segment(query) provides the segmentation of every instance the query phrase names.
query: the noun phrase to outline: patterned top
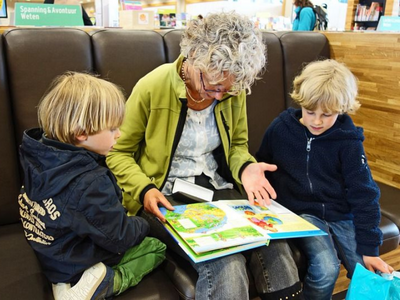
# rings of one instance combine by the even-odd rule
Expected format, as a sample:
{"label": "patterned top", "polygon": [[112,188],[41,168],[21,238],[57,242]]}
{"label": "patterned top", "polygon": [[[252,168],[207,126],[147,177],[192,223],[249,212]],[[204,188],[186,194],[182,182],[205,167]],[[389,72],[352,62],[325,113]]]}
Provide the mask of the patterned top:
{"label": "patterned top", "polygon": [[174,181],[178,177],[184,180],[194,183],[195,177],[203,173],[210,178],[210,182],[216,190],[223,189],[232,189],[233,185],[229,183],[216,172],[218,166],[212,153],[221,143],[219,134],[214,116],[214,108],[217,102],[215,100],[212,105],[201,111],[196,111],[189,108],[187,114],[186,121],[181,138],[172,160],[171,167],[167,180],[162,191],[163,195],[171,195]]}

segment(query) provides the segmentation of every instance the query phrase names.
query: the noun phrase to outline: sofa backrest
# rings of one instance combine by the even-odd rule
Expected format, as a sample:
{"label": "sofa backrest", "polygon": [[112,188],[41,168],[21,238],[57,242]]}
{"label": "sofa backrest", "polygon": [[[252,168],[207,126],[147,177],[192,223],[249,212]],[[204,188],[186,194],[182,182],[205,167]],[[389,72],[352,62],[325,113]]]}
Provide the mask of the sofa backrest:
{"label": "sofa backrest", "polygon": [[261,143],[262,138],[267,127],[277,115],[285,109],[284,83],[283,60],[281,45],[277,36],[271,32],[263,32],[263,40],[267,48],[267,64],[264,72],[262,78],[253,85],[251,94],[247,98],[247,112],[248,118],[249,142],[249,150],[254,156]]}
{"label": "sofa backrest", "polygon": [[91,34],[92,38],[94,66],[97,73],[102,77],[118,85],[123,88],[127,97],[131,94],[132,89],[139,79],[160,65],[167,62],[166,58],[164,45],[162,36],[156,32],[148,30],[118,30],[108,29],[94,32]]}
{"label": "sofa backrest", "polygon": [[8,79],[7,75],[6,64],[4,49],[3,37],[1,34],[0,39],[0,121],[1,119],[0,133],[2,144],[0,147],[0,211],[0,225],[3,225],[16,222],[19,216],[16,203],[16,196],[20,187],[19,186],[18,158],[16,153],[17,149],[14,132],[11,107],[9,99]]}
{"label": "sofa backrest", "polygon": [[166,31],[159,32],[163,37],[167,59],[167,62],[172,62],[176,60],[180,53],[180,43],[183,31],[184,30],[166,30]]}
{"label": "sofa backrest", "polygon": [[39,101],[55,77],[67,71],[78,71],[89,72],[93,70],[90,36],[84,31],[78,29],[68,28],[29,28],[21,29],[17,28],[9,31],[4,34],[5,42],[5,49],[7,60],[10,91],[12,99],[13,118],[16,131],[16,139],[19,145],[21,140],[23,131],[28,128],[38,126],[36,108]]}
{"label": "sofa backrest", "polygon": [[322,33],[314,32],[306,32],[290,31],[288,32],[276,32],[276,34],[279,38],[282,48],[284,79],[284,84],[286,107],[294,106],[291,98],[289,94],[292,90],[292,84],[293,80],[309,62],[323,59],[330,58],[330,52],[329,43],[326,37]]}

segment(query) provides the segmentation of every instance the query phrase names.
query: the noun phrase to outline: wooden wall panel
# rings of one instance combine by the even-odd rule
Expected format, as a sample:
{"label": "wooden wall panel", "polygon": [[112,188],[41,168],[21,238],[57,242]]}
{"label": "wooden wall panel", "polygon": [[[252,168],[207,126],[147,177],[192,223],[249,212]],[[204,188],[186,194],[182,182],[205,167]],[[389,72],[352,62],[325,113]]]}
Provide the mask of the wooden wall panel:
{"label": "wooden wall panel", "polygon": [[384,15],[387,16],[391,16],[393,12],[393,9],[395,5],[398,5],[397,1],[391,0],[386,0]]}
{"label": "wooden wall panel", "polygon": [[331,58],[344,62],[359,80],[359,92],[358,99],[362,105],[360,109],[352,117],[356,125],[364,127],[365,138],[364,145],[374,179],[400,189],[400,34],[392,33],[362,32],[323,32],[329,40],[331,51]]}

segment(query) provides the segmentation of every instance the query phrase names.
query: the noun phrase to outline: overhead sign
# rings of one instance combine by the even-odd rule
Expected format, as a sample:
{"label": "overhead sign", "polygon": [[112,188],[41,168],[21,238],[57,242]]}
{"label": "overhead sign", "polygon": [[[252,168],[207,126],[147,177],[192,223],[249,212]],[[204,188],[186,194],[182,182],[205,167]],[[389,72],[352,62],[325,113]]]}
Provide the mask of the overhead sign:
{"label": "overhead sign", "polygon": [[15,25],[18,26],[84,26],[83,21],[82,14],[82,10],[81,6],[77,5],[64,5],[46,4],[24,3],[15,3]]}
{"label": "overhead sign", "polygon": [[400,31],[400,17],[394,16],[381,16],[379,21],[378,26],[376,31]]}

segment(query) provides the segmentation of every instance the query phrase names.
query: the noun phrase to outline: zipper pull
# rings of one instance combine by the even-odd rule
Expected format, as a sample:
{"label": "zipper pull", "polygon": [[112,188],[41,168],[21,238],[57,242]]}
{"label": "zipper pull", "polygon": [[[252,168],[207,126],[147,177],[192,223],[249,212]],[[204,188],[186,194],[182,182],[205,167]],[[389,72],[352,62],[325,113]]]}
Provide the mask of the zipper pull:
{"label": "zipper pull", "polygon": [[308,153],[311,149],[311,143],[314,138],[309,138],[307,142],[307,148],[306,149]]}

